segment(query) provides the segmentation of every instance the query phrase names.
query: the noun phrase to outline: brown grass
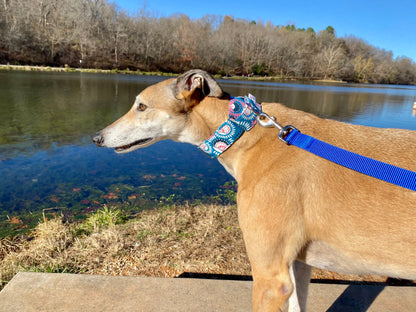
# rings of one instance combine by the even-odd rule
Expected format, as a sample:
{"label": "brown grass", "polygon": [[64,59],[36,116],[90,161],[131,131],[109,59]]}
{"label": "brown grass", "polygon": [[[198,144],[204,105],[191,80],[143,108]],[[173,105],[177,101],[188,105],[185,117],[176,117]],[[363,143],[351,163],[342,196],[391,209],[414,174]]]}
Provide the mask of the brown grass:
{"label": "brown grass", "polygon": [[[97,214],[81,224],[63,223],[61,217],[40,223],[29,238],[23,239],[16,238],[0,240],[0,279],[3,286],[19,271],[24,270],[43,272],[63,272],[114,275],[133,275],[167,277],[177,276],[185,272],[246,275],[251,274],[250,268],[237,218],[237,210],[235,206],[209,206],[202,205],[194,207],[187,206],[166,208],[141,212],[136,218],[124,224],[116,224],[115,214],[107,221],[100,226],[95,223]],[[386,277],[355,276],[343,275],[321,270],[313,270],[313,278],[365,281],[385,281]]]}
{"label": "brown grass", "polygon": [[237,212],[235,207],[215,206],[201,206],[192,207],[175,207],[141,212],[138,217],[124,224],[103,227],[96,231],[84,233],[85,224],[73,224],[63,223],[59,217],[39,224],[34,231],[32,239],[11,241],[5,239],[0,242],[0,278],[4,284],[20,270],[26,270],[50,272],[69,272],[114,275],[138,275],[171,277],[186,272],[234,274],[251,274],[240,230],[237,223]]}

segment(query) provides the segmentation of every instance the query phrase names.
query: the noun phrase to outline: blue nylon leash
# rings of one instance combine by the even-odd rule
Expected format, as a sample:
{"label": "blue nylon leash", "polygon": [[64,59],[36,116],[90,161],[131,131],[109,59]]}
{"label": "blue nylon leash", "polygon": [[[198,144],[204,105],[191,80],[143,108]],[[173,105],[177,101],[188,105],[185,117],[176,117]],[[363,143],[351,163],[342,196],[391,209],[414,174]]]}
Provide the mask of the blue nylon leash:
{"label": "blue nylon leash", "polygon": [[298,147],[316,155],[345,167],[367,175],[411,190],[416,191],[416,172],[405,169],[366,157],[340,148],[327,143],[305,134],[292,127],[291,130],[283,140],[290,144]]}

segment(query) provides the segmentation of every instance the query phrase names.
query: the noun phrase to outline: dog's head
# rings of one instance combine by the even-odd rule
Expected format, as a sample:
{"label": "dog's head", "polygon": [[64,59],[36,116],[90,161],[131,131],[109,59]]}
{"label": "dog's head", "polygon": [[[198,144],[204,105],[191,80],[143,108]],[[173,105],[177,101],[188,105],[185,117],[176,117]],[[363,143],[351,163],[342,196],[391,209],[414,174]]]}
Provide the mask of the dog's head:
{"label": "dog's head", "polygon": [[225,95],[221,88],[213,78],[207,73],[201,70],[191,70],[174,79],[169,79],[151,86],[142,91],[137,97],[131,109],[124,116],[96,134],[93,138],[94,143],[100,146],[114,148],[116,152],[121,153],[129,152],[139,148],[148,146],[158,141],[166,139],[178,140],[184,130],[188,117],[194,106],[198,104],[206,97],[217,97],[221,98]]}

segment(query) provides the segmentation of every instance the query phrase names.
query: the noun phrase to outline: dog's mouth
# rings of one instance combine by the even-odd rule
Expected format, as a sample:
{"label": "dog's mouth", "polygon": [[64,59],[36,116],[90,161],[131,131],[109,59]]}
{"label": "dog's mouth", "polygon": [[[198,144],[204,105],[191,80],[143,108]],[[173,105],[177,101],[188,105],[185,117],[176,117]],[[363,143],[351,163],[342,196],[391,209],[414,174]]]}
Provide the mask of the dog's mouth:
{"label": "dog's mouth", "polygon": [[154,139],[152,138],[148,138],[144,139],[138,140],[132,143],[118,147],[114,148],[117,153],[124,153],[129,152],[135,149],[140,147],[140,146],[148,143]]}

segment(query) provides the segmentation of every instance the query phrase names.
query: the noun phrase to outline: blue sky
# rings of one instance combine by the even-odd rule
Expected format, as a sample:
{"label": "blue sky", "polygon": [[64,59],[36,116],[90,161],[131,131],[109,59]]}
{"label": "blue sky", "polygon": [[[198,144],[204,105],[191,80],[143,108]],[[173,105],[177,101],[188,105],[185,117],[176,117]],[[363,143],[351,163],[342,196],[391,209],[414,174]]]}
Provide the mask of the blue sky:
{"label": "blue sky", "polygon": [[183,13],[193,19],[197,19],[207,14],[223,15],[232,15],[236,18],[266,22],[270,21],[275,25],[295,24],[299,28],[313,27],[316,31],[325,29],[329,25],[334,27],[338,36],[354,35],[377,47],[392,51],[395,57],[406,56],[416,61],[416,0],[398,0],[394,1],[376,0],[288,0],[250,1],[242,0],[236,1],[214,0],[199,1],[145,0],[108,0],[114,2],[121,8],[133,15],[144,7],[158,17],[166,17],[176,13]]}

